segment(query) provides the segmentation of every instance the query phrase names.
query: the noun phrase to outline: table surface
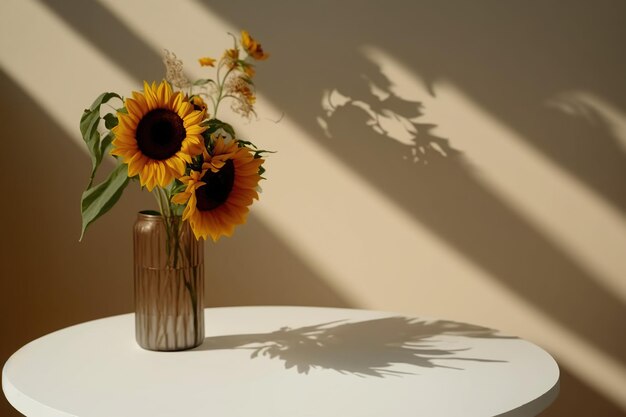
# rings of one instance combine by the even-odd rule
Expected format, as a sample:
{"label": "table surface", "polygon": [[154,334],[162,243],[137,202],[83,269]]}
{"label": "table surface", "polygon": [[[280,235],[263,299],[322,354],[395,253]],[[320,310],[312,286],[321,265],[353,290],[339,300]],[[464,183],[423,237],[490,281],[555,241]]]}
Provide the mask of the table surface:
{"label": "table surface", "polygon": [[143,350],[134,341],[134,314],[129,314],[88,322],[51,333],[24,346],[9,359],[3,368],[2,384],[6,397],[15,408],[27,416],[131,416],[135,417],[254,416],[290,417],[413,416],[534,416],[549,405],[558,395],[559,367],[550,355],[532,343],[479,326],[451,321],[404,316],[398,314],[361,310],[305,307],[232,307],[205,309],[206,339],[201,346],[185,352],[154,352]]}

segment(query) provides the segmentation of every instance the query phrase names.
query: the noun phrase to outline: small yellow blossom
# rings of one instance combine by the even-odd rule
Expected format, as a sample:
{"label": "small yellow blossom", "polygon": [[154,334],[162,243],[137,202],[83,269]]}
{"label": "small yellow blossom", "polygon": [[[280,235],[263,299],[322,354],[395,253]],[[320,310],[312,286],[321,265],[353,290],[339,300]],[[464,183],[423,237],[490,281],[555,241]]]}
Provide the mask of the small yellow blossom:
{"label": "small yellow blossom", "polygon": [[198,60],[201,66],[206,67],[204,66],[214,67],[215,59],[208,57],[203,57]]}

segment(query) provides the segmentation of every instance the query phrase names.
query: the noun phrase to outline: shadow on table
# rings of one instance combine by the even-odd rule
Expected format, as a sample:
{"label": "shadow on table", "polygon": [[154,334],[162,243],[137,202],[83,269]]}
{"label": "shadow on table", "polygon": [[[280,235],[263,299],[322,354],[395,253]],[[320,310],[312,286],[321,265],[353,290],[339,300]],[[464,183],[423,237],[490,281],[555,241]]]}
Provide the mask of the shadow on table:
{"label": "shadow on table", "polygon": [[[392,375],[412,374],[412,372],[388,369],[395,364],[404,364],[427,368],[438,367],[456,369],[460,369],[457,364],[462,361],[485,362],[503,362],[495,360],[457,356],[468,349],[461,346],[455,349],[436,347],[442,343],[437,336],[453,335],[471,338],[513,338],[500,335],[494,330],[478,326],[450,321],[427,321],[403,317],[389,317],[357,322],[342,320],[292,329],[287,327],[268,333],[245,334],[208,337],[196,350],[247,349],[251,351],[251,358],[263,356],[284,361],[286,369],[296,368],[299,373],[308,374],[311,369],[331,369],[346,374],[352,374],[363,377],[368,376],[381,377]],[[456,366],[450,366],[448,363],[454,362]]]}

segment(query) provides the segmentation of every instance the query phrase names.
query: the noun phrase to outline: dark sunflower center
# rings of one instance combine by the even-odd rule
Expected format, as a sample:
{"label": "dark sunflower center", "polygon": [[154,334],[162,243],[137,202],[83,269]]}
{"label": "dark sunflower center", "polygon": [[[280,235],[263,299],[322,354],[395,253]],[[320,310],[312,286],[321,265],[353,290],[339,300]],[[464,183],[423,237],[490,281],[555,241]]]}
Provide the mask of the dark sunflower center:
{"label": "dark sunflower center", "polygon": [[201,211],[209,211],[223,204],[228,198],[233,188],[235,177],[235,170],[233,160],[227,160],[224,166],[216,173],[209,170],[200,180],[207,184],[196,189],[196,200],[197,198],[196,208]]}
{"label": "dark sunflower center", "polygon": [[154,109],[143,116],[138,125],[136,131],[136,137],[138,146],[142,153],[152,159],[159,160],[164,160],[169,158],[175,154],[181,149],[182,143],[186,136],[186,132],[183,121],[177,113],[167,109]]}

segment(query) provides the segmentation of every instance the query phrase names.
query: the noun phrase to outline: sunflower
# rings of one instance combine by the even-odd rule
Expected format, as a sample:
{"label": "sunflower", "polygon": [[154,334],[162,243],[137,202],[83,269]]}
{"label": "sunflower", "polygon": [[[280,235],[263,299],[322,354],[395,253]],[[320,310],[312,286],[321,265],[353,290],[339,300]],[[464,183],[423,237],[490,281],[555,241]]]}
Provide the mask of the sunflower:
{"label": "sunflower", "polygon": [[191,171],[189,175],[179,179],[186,185],[185,191],[177,194],[172,198],[173,203],[186,204],[183,214],[183,220],[189,220],[192,229],[197,239],[211,237],[213,241],[217,241],[221,236],[231,236],[236,225],[245,223],[249,208],[254,199],[258,199],[257,186],[260,180],[259,169],[264,161],[260,158],[255,158],[252,152],[247,147],[239,147],[237,140],[232,140],[227,144],[221,136],[216,141],[210,156],[203,164],[202,171]]}
{"label": "sunflower", "polygon": [[173,93],[169,82],[163,81],[160,85],[144,83],[144,93],[133,92],[132,97],[125,100],[126,112],[118,112],[118,125],[112,129],[114,135],[112,155],[120,156],[128,166],[128,177],[139,175],[141,186],[146,186],[150,192],[155,186],[166,187],[173,179],[184,175],[187,162],[191,162],[193,157],[202,153],[204,148],[203,133],[206,127],[201,125],[205,117],[205,110],[195,110],[193,104],[180,92]]}

